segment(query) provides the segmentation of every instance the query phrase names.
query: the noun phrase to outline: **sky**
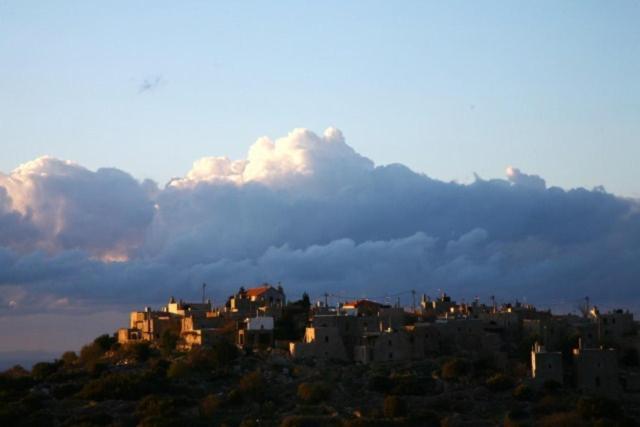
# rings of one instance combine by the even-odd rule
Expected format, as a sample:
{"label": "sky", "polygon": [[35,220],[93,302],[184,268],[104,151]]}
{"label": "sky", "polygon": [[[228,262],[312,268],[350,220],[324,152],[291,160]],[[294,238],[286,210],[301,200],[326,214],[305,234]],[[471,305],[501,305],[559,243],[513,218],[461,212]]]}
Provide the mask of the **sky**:
{"label": "sky", "polygon": [[292,300],[308,291],[314,299],[329,291],[340,298],[366,297],[387,300],[412,289],[432,295],[445,291],[461,299],[496,295],[500,301],[518,299],[553,307],[571,308],[587,294],[603,308],[625,306],[640,313],[640,193],[636,160],[640,154],[640,2],[521,2],[516,5],[499,2],[277,2],[153,2],[0,2],[0,337],[0,351],[65,351],[127,323],[127,310],[164,303],[170,296],[197,299],[203,282],[217,304],[241,286],[281,282]]}
{"label": "sky", "polygon": [[299,126],[320,131],[332,125],[346,132],[353,147],[381,164],[398,162],[442,181],[472,182],[474,172],[484,177],[499,177],[510,164],[544,176],[548,182],[565,188],[602,186],[617,194],[639,197],[635,161],[640,155],[640,30],[637,24],[640,10],[638,1],[492,2],[303,2],[153,2],[96,2],[0,1],[0,143],[5,150],[0,158],[0,170],[7,172],[43,154],[76,161],[91,168],[116,166],[141,179],[150,178],[162,184],[189,171],[193,160],[210,154],[241,158],[247,146],[260,136],[278,137]]}

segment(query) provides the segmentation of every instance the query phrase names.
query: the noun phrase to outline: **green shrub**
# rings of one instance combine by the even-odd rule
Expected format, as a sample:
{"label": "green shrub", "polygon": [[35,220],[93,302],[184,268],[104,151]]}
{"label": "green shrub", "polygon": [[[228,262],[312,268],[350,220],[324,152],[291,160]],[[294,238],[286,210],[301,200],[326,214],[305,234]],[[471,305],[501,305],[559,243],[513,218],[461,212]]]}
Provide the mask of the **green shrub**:
{"label": "green shrub", "polygon": [[294,415],[285,417],[279,427],[342,427],[342,423],[340,419],[334,417],[318,416],[307,416]]}
{"label": "green shrub", "polygon": [[164,355],[170,355],[174,351],[179,340],[179,337],[177,333],[169,329],[164,331],[161,337],[160,344],[160,349]]}
{"label": "green shrub", "polygon": [[297,391],[297,395],[300,400],[304,403],[309,404],[316,404],[324,400],[329,397],[331,390],[326,384],[318,382],[312,383],[304,382],[298,385]]}
{"label": "green shrub", "polygon": [[388,376],[378,375],[373,375],[369,380],[368,386],[370,390],[381,393],[386,393],[390,391],[393,386],[393,382]]}
{"label": "green shrub", "polygon": [[511,389],[514,385],[514,379],[511,377],[502,373],[499,373],[494,375],[487,379],[486,384],[489,389],[494,392],[498,392],[505,391]]}
{"label": "green shrub", "polygon": [[67,351],[62,354],[61,359],[65,366],[70,366],[75,365],[78,361],[79,359],[77,354],[73,351]]}
{"label": "green shrub", "polygon": [[513,392],[513,396],[518,400],[527,401],[531,400],[534,396],[534,390],[529,386],[525,384],[520,384],[515,388]]}
{"label": "green shrub", "polygon": [[103,353],[109,350],[110,350],[113,345],[117,343],[117,340],[115,336],[111,336],[107,334],[104,334],[94,339],[93,344],[95,344],[101,348]]}
{"label": "green shrub", "polygon": [[143,341],[141,342],[131,342],[124,345],[120,348],[118,352],[121,357],[134,360],[135,362],[142,363],[148,360],[152,354],[150,343],[151,342]]}
{"label": "green shrub", "polygon": [[187,362],[183,360],[173,360],[167,371],[166,376],[171,379],[175,379],[182,378],[186,377],[190,372],[190,368]]}
{"label": "green shrub", "polygon": [[403,399],[397,396],[388,396],[384,398],[383,408],[383,412],[385,417],[390,418],[401,417],[406,415],[406,405]]}
{"label": "green shrub", "polygon": [[581,397],[577,404],[577,412],[583,417],[587,419],[610,418],[617,418],[621,413],[621,409],[619,403],[616,401],[602,397]]}
{"label": "green shrub", "polygon": [[585,424],[577,412],[559,412],[543,417],[537,425],[541,427],[556,427],[560,426],[565,427],[583,427]]}
{"label": "green shrub", "polygon": [[162,386],[154,376],[137,373],[119,372],[121,373],[112,373],[90,381],[86,384],[78,394],[78,397],[91,400],[136,400],[141,396],[147,395]]}
{"label": "green shrub", "polygon": [[215,415],[219,410],[222,404],[221,399],[215,395],[210,394],[201,400],[200,405],[200,414],[205,417],[209,418]]}
{"label": "green shrub", "polygon": [[31,374],[34,379],[38,381],[42,381],[56,372],[57,372],[61,365],[61,363],[55,362],[51,363],[47,362],[39,362],[32,366]]}
{"label": "green shrub", "polygon": [[442,378],[449,380],[458,380],[470,374],[470,365],[468,361],[464,359],[456,358],[448,361],[443,364],[442,369]]}
{"label": "green shrub", "polygon": [[83,346],[80,352],[80,362],[86,367],[97,362],[97,361],[101,359],[105,352],[101,345],[94,342],[90,344]]}
{"label": "green shrub", "polygon": [[262,375],[260,371],[255,371],[245,374],[239,381],[238,389],[245,395],[249,397],[253,400],[262,400],[264,396],[264,392],[266,387],[266,384]]}

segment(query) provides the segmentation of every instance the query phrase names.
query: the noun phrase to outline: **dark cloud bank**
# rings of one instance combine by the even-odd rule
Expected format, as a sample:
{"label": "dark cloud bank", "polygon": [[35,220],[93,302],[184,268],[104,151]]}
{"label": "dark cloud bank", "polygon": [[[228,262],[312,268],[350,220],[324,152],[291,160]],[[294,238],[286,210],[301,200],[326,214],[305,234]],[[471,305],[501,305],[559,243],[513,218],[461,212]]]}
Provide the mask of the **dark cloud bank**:
{"label": "dark cloud bank", "polygon": [[234,161],[219,156],[198,160],[185,178],[174,180],[162,189],[152,182],[139,182],[118,169],[103,169],[93,172],[75,164],[46,157],[35,160],[0,178],[0,313],[19,312],[33,307],[43,311],[73,306],[78,301],[100,304],[158,302],[170,294],[194,298],[202,282],[208,283],[211,295],[219,299],[241,285],[281,281],[292,295],[307,290],[315,297],[326,291],[347,296],[381,296],[411,289],[434,294],[439,289],[464,297],[496,295],[503,298],[522,298],[546,304],[570,303],[586,295],[606,303],[623,303],[635,309],[640,297],[640,216],[637,202],[597,190],[548,188],[542,178],[509,167],[506,180],[482,180],[466,185],[437,181],[399,165],[378,166],[353,151],[335,128],[320,136],[300,129],[274,142],[264,138],[253,144],[246,160]]}

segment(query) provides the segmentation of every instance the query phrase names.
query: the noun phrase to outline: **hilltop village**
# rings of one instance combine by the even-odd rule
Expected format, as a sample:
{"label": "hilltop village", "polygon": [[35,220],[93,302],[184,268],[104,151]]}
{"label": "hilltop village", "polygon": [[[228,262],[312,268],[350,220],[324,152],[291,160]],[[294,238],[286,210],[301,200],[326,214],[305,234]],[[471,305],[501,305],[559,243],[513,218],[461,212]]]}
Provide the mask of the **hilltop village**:
{"label": "hilltop village", "polygon": [[[275,351],[295,359],[320,359],[367,364],[381,362],[397,362],[427,359],[436,356],[463,353],[477,359],[489,356],[504,370],[513,355],[522,351],[523,343],[528,344],[528,375],[533,386],[541,386],[550,382],[569,385],[581,391],[614,397],[625,391],[640,392],[640,374],[634,370],[620,369],[620,360],[637,359],[640,348],[637,323],[630,312],[619,309],[603,313],[587,301],[581,315],[556,315],[527,304],[515,303],[485,305],[476,300],[469,304],[456,302],[445,293],[434,300],[423,294],[418,307],[404,308],[398,304],[393,306],[365,299],[342,302],[333,307],[321,302],[312,306],[306,294],[301,301],[288,305],[283,287],[266,285],[240,290],[229,298],[223,307],[213,307],[210,301],[194,303],[171,298],[166,306],[156,311],[149,309],[132,312],[129,327],[117,330],[118,343],[125,344],[142,340],[155,342],[174,334],[178,348],[188,350],[196,346],[214,346],[221,340],[231,339],[244,352]],[[573,339],[570,358],[562,355]]]}
{"label": "hilltop village", "polygon": [[307,295],[290,302],[281,286],[265,285],[240,289],[217,307],[203,297],[199,302],[188,302],[171,297],[164,307],[131,312],[129,324],[112,334],[101,335],[77,352],[68,351],[55,361],[38,363],[29,371],[18,365],[0,374],[0,426],[130,426],[323,427],[407,427],[640,426],[640,339],[634,315],[624,310],[602,311],[586,299],[578,314],[557,315],[524,303],[458,302],[444,293],[435,298],[415,295],[410,308],[366,299],[330,302],[328,296],[313,304]]}

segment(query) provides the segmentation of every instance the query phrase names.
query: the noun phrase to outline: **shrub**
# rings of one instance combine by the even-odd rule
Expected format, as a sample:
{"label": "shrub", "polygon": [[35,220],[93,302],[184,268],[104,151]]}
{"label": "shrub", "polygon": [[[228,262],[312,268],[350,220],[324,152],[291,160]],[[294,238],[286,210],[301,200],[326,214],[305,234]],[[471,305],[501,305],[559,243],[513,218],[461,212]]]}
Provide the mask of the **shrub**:
{"label": "shrub", "polygon": [[607,418],[616,418],[621,412],[619,403],[613,400],[602,397],[581,397],[577,404],[577,412],[583,417],[588,419]]}
{"label": "shrub", "polygon": [[112,346],[117,343],[117,338],[116,340],[115,336],[111,336],[107,334],[104,334],[94,339],[93,344],[96,344],[101,349],[103,353],[111,349]]}
{"label": "shrub", "polygon": [[314,383],[304,382],[298,385],[297,391],[297,395],[300,400],[304,403],[309,404],[316,404],[324,400],[329,397],[331,390],[328,386],[323,383],[318,382]]}
{"label": "shrub", "polygon": [[94,400],[106,400],[110,399],[121,400],[135,400],[161,387],[154,377],[137,373],[114,373],[89,381],[78,394],[79,398]]}
{"label": "shrub", "polygon": [[60,368],[61,363],[55,362],[51,363],[47,362],[40,362],[33,365],[31,372],[32,377],[37,381],[41,381],[45,379],[56,372]]}
{"label": "shrub", "polygon": [[61,359],[65,366],[70,366],[76,364],[78,361],[78,355],[73,351],[67,351],[62,354]]}
{"label": "shrub", "polygon": [[161,337],[160,344],[160,348],[163,354],[170,355],[175,349],[179,339],[179,337],[177,333],[171,330],[165,330]]}
{"label": "shrub", "polygon": [[515,388],[513,392],[513,396],[517,399],[526,401],[531,400],[534,396],[534,392],[532,388],[525,384],[520,384]]}
{"label": "shrub", "polygon": [[284,418],[279,427],[342,427],[342,423],[340,419],[334,417],[318,416],[308,416],[292,415]]}
{"label": "shrub", "polygon": [[576,412],[559,412],[543,417],[538,425],[542,427],[555,427],[559,426],[566,427],[580,427],[584,426],[584,422]]}
{"label": "shrub", "polygon": [[249,373],[245,375],[239,380],[239,384],[238,388],[241,392],[249,397],[254,400],[262,400],[266,386],[265,382],[262,375],[260,371],[255,371]]}
{"label": "shrub", "polygon": [[507,375],[500,373],[498,373],[487,379],[486,384],[491,391],[498,392],[504,391],[508,390],[512,388],[514,384],[513,378]]}
{"label": "shrub", "polygon": [[189,365],[183,360],[173,360],[167,371],[166,376],[171,379],[185,378],[189,374],[190,370]]}
{"label": "shrub", "polygon": [[221,406],[222,402],[220,398],[212,394],[210,394],[201,400],[200,405],[200,414],[205,417],[211,417],[216,414]]}
{"label": "shrub", "polygon": [[157,420],[161,420],[168,421],[177,417],[178,413],[176,401],[169,397],[154,395],[148,395],[139,401],[136,407],[136,417],[143,422],[141,424],[158,425]]}
{"label": "shrub", "polygon": [[385,417],[390,418],[401,417],[406,415],[406,405],[403,399],[397,396],[388,396],[384,398],[383,408],[383,412]]}
{"label": "shrub", "polygon": [[87,367],[97,362],[102,357],[105,352],[101,345],[94,342],[90,344],[83,346],[80,352],[80,362],[86,367]]}
{"label": "shrub", "polygon": [[442,369],[442,378],[450,380],[457,380],[463,377],[468,375],[470,372],[470,365],[468,361],[464,359],[456,358],[448,361],[443,364]]}
{"label": "shrub", "polygon": [[375,391],[381,393],[386,393],[390,391],[393,386],[393,383],[389,377],[381,375],[374,375],[369,379],[369,383],[368,385],[370,390]]}
{"label": "shrub", "polygon": [[216,345],[211,348],[197,347],[190,350],[187,356],[187,359],[191,367],[196,370],[207,370],[224,368],[230,365],[238,356],[238,351],[237,347],[226,340],[221,340]]}
{"label": "shrub", "polygon": [[121,347],[119,351],[120,356],[125,358],[134,360],[136,362],[141,363],[147,361],[150,357],[152,353],[151,347],[149,342],[144,341],[142,342],[134,342],[128,343]]}

